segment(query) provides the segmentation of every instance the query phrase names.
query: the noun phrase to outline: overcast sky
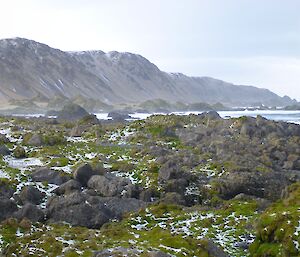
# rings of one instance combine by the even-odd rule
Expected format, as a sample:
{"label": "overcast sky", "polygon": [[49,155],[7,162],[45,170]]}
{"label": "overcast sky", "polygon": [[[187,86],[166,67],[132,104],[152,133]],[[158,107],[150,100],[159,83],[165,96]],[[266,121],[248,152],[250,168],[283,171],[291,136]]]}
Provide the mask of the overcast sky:
{"label": "overcast sky", "polygon": [[53,47],[65,50],[86,50],[97,49],[105,51],[115,50],[132,52],[141,54],[154,63],[162,70],[172,72],[179,72],[195,76],[210,76],[238,84],[244,84],[267,88],[281,95],[288,95],[293,98],[300,99],[300,0],[294,0],[25,0],[0,0],[0,38],[23,37],[45,43]]}

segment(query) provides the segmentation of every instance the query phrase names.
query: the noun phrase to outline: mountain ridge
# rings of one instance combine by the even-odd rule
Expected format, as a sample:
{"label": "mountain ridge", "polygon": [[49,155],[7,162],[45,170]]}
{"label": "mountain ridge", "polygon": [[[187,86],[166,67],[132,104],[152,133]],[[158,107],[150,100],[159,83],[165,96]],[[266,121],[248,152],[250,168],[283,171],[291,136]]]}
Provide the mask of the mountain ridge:
{"label": "mountain ridge", "polygon": [[160,70],[157,66],[141,55],[125,52],[112,51],[107,53],[100,50],[74,51],[66,52],[32,40],[22,38],[0,39],[0,101],[33,99],[39,96],[45,99],[50,99],[58,95],[70,98],[81,96],[85,98],[99,100],[107,104],[136,103],[156,99],[162,99],[169,102],[179,102],[188,103],[205,102],[211,104],[220,102],[228,106],[251,106],[255,105],[280,106],[290,105],[297,102],[288,97],[281,97],[267,89],[257,88],[253,86],[235,85],[221,80],[208,77],[190,77],[181,73],[168,73]]}

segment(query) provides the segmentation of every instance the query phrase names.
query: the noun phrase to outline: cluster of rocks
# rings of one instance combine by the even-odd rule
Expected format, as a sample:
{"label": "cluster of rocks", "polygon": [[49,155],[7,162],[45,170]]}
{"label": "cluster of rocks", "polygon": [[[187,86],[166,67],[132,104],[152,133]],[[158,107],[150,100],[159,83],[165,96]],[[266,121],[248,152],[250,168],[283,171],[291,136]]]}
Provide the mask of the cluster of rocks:
{"label": "cluster of rocks", "polygon": [[[2,185],[0,189],[0,221],[12,217],[16,218],[20,220],[26,218],[34,222],[38,221],[42,222],[46,221],[53,222],[67,222],[75,226],[84,226],[90,228],[99,228],[105,223],[113,219],[120,219],[126,213],[138,210],[147,206],[146,198],[141,189],[131,183],[129,179],[118,177],[105,171],[104,169],[94,169],[88,164],[84,164],[75,170],[72,177],[60,172],[46,168],[40,168],[34,171],[31,176],[33,182],[45,182],[59,186],[53,191],[53,195],[47,199],[46,208],[41,208],[39,205],[45,200],[46,194],[42,192],[37,188],[33,186],[24,186],[19,194],[15,194],[13,189],[6,184]],[[21,204],[21,209],[16,206]],[[140,197],[145,199],[139,199]]]}

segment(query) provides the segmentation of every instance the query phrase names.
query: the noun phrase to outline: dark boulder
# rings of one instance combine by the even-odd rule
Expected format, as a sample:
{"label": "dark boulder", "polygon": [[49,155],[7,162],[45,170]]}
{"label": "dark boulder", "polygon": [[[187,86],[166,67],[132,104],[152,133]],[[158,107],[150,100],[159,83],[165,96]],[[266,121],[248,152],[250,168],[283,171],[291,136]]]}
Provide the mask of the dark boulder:
{"label": "dark boulder", "polygon": [[69,194],[75,191],[77,191],[81,190],[82,185],[77,181],[73,179],[70,180],[62,184],[57,188],[53,191],[54,193],[58,195]]}
{"label": "dark boulder", "polygon": [[4,156],[9,155],[10,155],[11,152],[10,151],[5,145],[0,145],[0,155]]}
{"label": "dark boulder", "polygon": [[89,196],[85,194],[76,192],[70,194],[61,196],[57,196],[50,199],[47,204],[47,216],[51,222],[55,223],[58,222],[65,222],[69,223],[74,226],[82,226],[90,228],[98,228],[100,227],[114,217],[113,213],[106,207],[100,198]]}
{"label": "dark boulder", "polygon": [[129,115],[129,113],[120,111],[112,111],[114,112],[110,112],[108,115],[108,117],[113,119],[115,121],[123,121],[127,119],[128,119],[132,118]]}
{"label": "dark boulder", "polygon": [[15,213],[14,212],[14,217],[19,220],[24,220],[22,219],[26,218],[33,222],[41,222],[45,220],[45,217],[44,212],[35,205],[30,203],[26,203],[24,206]]}
{"label": "dark boulder", "polygon": [[31,175],[32,180],[38,182],[47,182],[51,184],[61,185],[62,184],[71,179],[69,175],[64,174],[54,170],[52,170],[46,167],[42,167],[35,170]]}
{"label": "dark boulder", "polygon": [[87,163],[80,166],[74,171],[73,175],[74,179],[81,183],[82,186],[87,186],[87,184],[91,177],[95,175],[102,175],[104,172],[104,170],[100,169],[93,169],[91,165]]}
{"label": "dark boulder", "polygon": [[0,221],[2,221],[8,218],[12,217],[13,213],[17,211],[18,209],[18,208],[15,202],[9,199],[0,198]]}
{"label": "dark boulder", "polygon": [[209,119],[214,120],[222,119],[218,113],[219,112],[213,111],[207,111],[209,112],[204,112],[198,115],[200,119],[201,118],[205,118]]}
{"label": "dark boulder", "polygon": [[130,198],[107,197],[93,196],[83,193],[75,192],[69,194],[50,198],[47,204],[47,216],[50,220],[50,222],[67,222],[74,226],[82,226],[90,228],[98,228],[111,219],[121,218],[125,213],[135,211],[146,206],[144,202],[136,199]]}
{"label": "dark boulder", "polygon": [[62,110],[57,113],[57,118],[58,120],[67,121],[75,121],[80,119],[90,114],[85,110],[85,109],[80,106],[76,104],[67,104],[69,105],[65,105]]}
{"label": "dark boulder", "polygon": [[9,184],[4,182],[0,181],[0,198],[6,198],[8,199],[12,197],[15,191]]}
{"label": "dark boulder", "polygon": [[219,193],[222,198],[226,199],[230,199],[234,197],[239,194],[243,193],[247,195],[251,195],[256,197],[263,198],[273,201],[275,201],[279,199],[284,188],[290,184],[294,182],[292,176],[290,178],[288,175],[281,172],[233,172],[223,176],[219,179],[215,179],[215,184]]}
{"label": "dark boulder", "polygon": [[46,195],[45,193],[40,191],[40,190],[33,186],[26,186],[24,187],[23,187],[19,195],[19,198],[22,202],[24,204],[28,202],[36,205],[41,203],[43,199]]}
{"label": "dark boulder", "polygon": [[114,213],[114,218],[120,219],[125,214],[131,212],[135,212],[142,208],[146,208],[146,203],[140,200],[133,198],[127,198],[109,197],[103,197],[102,200],[104,204],[108,209]]}

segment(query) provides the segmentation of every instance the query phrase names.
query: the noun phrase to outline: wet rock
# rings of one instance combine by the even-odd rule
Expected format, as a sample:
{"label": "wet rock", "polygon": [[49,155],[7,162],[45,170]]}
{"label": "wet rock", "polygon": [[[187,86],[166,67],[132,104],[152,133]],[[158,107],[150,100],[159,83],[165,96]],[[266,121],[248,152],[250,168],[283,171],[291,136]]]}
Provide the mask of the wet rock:
{"label": "wet rock", "polygon": [[92,168],[90,164],[83,164],[74,171],[73,175],[74,179],[81,183],[82,186],[87,186],[87,184],[91,177],[95,175],[102,175],[100,170],[96,170]]}
{"label": "wet rock", "polygon": [[22,220],[25,218],[26,218],[33,222],[40,222],[44,221],[45,217],[44,212],[35,205],[31,203],[26,203],[23,207],[14,214],[14,217],[18,219],[18,220]]}
{"label": "wet rock", "polygon": [[19,197],[23,204],[27,203],[27,202],[31,203],[36,204],[36,205],[41,203],[43,199],[46,195],[44,192],[42,192],[35,187],[33,186],[26,186],[24,187],[23,187],[19,195]]}
{"label": "wet rock", "polygon": [[46,167],[42,167],[35,170],[31,175],[32,180],[38,182],[47,182],[51,184],[61,185],[71,179],[68,175],[60,173],[60,172],[53,170],[50,169]]}
{"label": "wet rock", "polygon": [[16,204],[13,200],[0,198],[0,221],[2,221],[8,218],[12,217],[13,213],[17,211],[18,209]]}
{"label": "wet rock", "polygon": [[70,180],[62,184],[57,188],[53,191],[54,193],[58,195],[69,194],[75,191],[77,191],[81,190],[82,185],[77,181],[73,179]]}
{"label": "wet rock", "polygon": [[0,155],[4,156],[9,155],[10,155],[11,152],[10,151],[5,145],[0,145]]}

